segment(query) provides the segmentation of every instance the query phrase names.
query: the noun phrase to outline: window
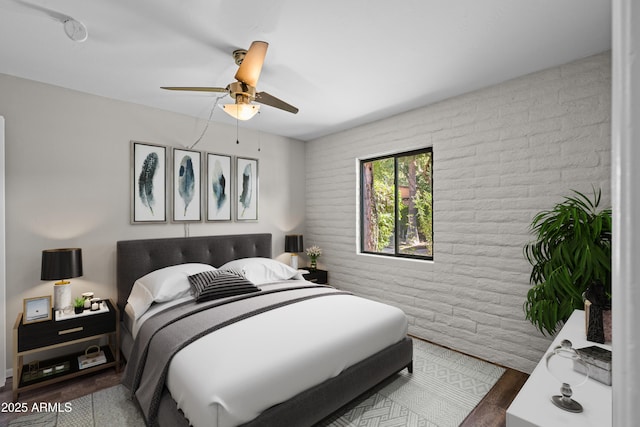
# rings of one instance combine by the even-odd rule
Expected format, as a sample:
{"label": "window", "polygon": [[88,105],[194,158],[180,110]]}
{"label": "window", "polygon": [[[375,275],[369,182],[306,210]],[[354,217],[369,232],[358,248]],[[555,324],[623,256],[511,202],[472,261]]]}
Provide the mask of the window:
{"label": "window", "polygon": [[431,147],[423,149],[360,161],[361,191],[360,216],[361,222],[361,252],[391,256],[433,260],[433,247],[432,170],[433,161]]}

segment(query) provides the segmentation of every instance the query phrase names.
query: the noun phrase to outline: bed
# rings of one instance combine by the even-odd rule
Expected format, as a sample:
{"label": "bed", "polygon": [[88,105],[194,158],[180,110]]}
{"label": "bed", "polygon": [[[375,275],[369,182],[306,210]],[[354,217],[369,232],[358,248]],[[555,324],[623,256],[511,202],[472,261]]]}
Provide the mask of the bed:
{"label": "bed", "polygon": [[[325,286],[312,284],[297,277],[260,283],[256,292],[196,303],[187,297],[169,303],[153,304],[144,315],[132,320],[131,305],[126,305],[135,283],[142,277],[169,267],[199,263],[219,267],[249,260],[272,262],[271,234],[232,235],[118,241],[117,246],[117,304],[124,320],[121,329],[121,348],[127,363],[124,382],[140,405],[148,424],[165,426],[207,425],[221,427],[234,425],[253,426],[311,426],[321,421],[360,395],[404,368],[412,372],[412,341],[406,334],[406,317],[403,331],[398,322],[398,309],[368,300]],[[193,326],[195,337],[184,344],[171,344],[175,352],[163,350],[167,344],[157,344],[161,335],[180,335]],[[213,392],[208,387],[217,380],[231,390]],[[242,407],[242,414],[234,412],[234,395]],[[357,323],[368,323],[366,331],[360,332]],[[249,310],[252,315],[239,314],[234,310]],[[157,382],[145,392],[143,388],[150,382]],[[293,326],[307,328],[302,334]],[[214,311],[217,324],[209,319]],[[323,316],[310,315],[320,309]],[[387,315],[394,323],[382,321]],[[251,309],[239,308],[246,303]],[[165,325],[156,330],[154,324]],[[330,358],[325,352],[333,352]]]}

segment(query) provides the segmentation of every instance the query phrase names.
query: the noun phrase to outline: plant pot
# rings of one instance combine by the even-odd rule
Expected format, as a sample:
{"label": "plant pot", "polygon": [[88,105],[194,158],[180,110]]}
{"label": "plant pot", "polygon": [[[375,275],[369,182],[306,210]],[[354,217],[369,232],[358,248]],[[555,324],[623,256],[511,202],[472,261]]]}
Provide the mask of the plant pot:
{"label": "plant pot", "polygon": [[[606,310],[599,310],[592,306],[592,303],[587,299],[584,306],[585,314],[585,332],[587,336],[587,340],[600,343],[610,343],[612,338],[612,312],[610,309]],[[591,319],[593,312],[597,317],[595,321]],[[594,334],[593,328],[599,331]],[[594,336],[598,338],[593,339]]]}
{"label": "plant pot", "polygon": [[612,311],[610,310],[604,310],[603,313],[603,320],[605,343],[610,343],[612,340]]}
{"label": "plant pot", "polygon": [[74,307],[74,310],[75,314],[79,314],[83,313],[84,309],[84,307]]}

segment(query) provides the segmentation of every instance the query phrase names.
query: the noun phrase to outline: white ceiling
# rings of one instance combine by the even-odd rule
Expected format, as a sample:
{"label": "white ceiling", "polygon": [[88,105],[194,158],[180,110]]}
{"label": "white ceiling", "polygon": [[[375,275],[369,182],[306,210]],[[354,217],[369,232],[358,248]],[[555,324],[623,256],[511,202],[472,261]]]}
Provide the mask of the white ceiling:
{"label": "white ceiling", "polygon": [[[237,68],[230,53],[236,48],[248,48],[252,40],[264,40],[270,44],[257,88],[300,108],[297,116],[263,105],[260,115],[240,126],[304,140],[308,140],[423,106],[436,101],[610,49],[611,43],[611,0],[328,0],[316,1],[284,0],[119,0],[100,1],[72,0],[0,0],[0,72],[85,92],[207,119],[217,94],[161,91],[160,86],[225,86],[232,81]],[[64,33],[62,24],[41,11],[43,7],[80,19],[88,27],[89,38],[83,43],[72,42]],[[211,120],[235,125],[236,121],[217,108]],[[41,10],[24,6],[28,2]]]}

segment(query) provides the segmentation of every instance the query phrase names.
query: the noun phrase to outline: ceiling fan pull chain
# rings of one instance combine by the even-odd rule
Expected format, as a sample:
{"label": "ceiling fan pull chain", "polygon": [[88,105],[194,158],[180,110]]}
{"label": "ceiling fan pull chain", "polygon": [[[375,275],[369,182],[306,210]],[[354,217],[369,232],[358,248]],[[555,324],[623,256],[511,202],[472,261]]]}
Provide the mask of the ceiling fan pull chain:
{"label": "ceiling fan pull chain", "polygon": [[[259,129],[258,132],[258,152],[262,151],[261,150],[261,135],[262,133]],[[260,115],[260,112],[258,112],[258,115]]]}

